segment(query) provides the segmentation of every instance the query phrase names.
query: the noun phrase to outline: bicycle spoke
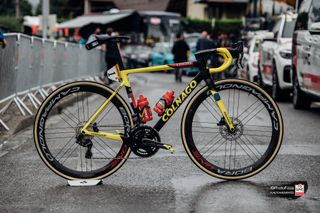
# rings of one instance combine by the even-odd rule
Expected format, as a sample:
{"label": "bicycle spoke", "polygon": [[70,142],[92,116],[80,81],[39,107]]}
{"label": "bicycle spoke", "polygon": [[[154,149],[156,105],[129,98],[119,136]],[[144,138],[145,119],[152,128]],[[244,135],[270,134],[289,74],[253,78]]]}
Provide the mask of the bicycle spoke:
{"label": "bicycle spoke", "polygon": [[[252,150],[244,141],[244,139],[243,141],[241,137],[239,138],[243,143],[251,152],[257,159],[258,161],[259,159],[259,158],[256,154],[256,153],[252,151]],[[239,143],[239,145],[240,145],[240,144]],[[254,147],[254,146],[253,145],[253,147]]]}
{"label": "bicycle spoke", "polygon": [[[213,117],[219,122],[219,118],[218,120],[216,117],[209,109],[204,103],[204,101],[202,104]],[[210,103],[209,104],[210,106]]]}
{"label": "bicycle spoke", "polygon": [[[215,145],[219,143],[223,138],[221,137],[219,137],[218,140],[215,141],[214,144],[209,147],[203,154],[203,155],[207,153],[211,148],[215,147]],[[219,140],[219,138],[220,138],[220,139]]]}
{"label": "bicycle spoke", "polygon": [[61,151],[57,153],[56,156],[57,157],[61,152],[72,140],[75,136],[77,134],[74,134],[65,144],[60,150]]}
{"label": "bicycle spoke", "polygon": [[[70,153],[67,157],[65,157],[64,161],[61,162],[62,165],[74,152],[77,148],[77,144],[75,147]],[[68,150],[68,152],[71,148],[72,147],[76,144],[75,143],[73,144],[72,145]],[[62,158],[67,152],[59,159],[59,162]]]}
{"label": "bicycle spoke", "polygon": [[[212,106],[211,108],[215,111],[218,116],[222,116],[221,115],[217,109],[216,111],[216,108]],[[212,96],[209,96],[212,101],[216,107],[216,103]]]}
{"label": "bicycle spoke", "polygon": [[111,106],[106,112],[101,119],[97,122],[95,123],[99,124],[111,110],[114,106],[115,105],[111,105]]}
{"label": "bicycle spoke", "polygon": [[247,139],[247,140],[257,152],[257,154],[258,152],[261,157],[262,155],[260,152],[252,143],[244,134],[243,137]]}
{"label": "bicycle spoke", "polygon": [[[244,121],[245,119],[249,117],[249,115],[245,118],[242,120],[243,125],[245,125],[251,120],[259,113],[264,109],[265,109],[264,105],[261,106],[263,107],[259,110],[245,122]],[[253,112],[254,112],[253,110],[250,114]],[[258,108],[259,107],[255,108],[258,109]]]}
{"label": "bicycle spoke", "polygon": [[76,129],[69,123],[59,114],[59,117],[67,124],[74,129]]}
{"label": "bicycle spoke", "polygon": [[[208,155],[205,157],[208,157],[212,154],[220,147],[225,143],[222,143]],[[224,139],[222,136],[221,138],[216,144],[222,140],[223,139]]]}
{"label": "bicycle spoke", "polygon": [[[63,109],[66,110],[69,114],[70,115],[74,118],[76,119],[75,123],[79,123],[80,122],[79,118],[78,118],[66,108]],[[74,120],[73,119],[73,121],[74,121]]]}
{"label": "bicycle spoke", "polygon": [[232,139],[230,142],[230,146],[229,159],[229,169],[230,171],[231,164],[231,160],[232,146]]}
{"label": "bicycle spoke", "polygon": [[[117,152],[116,152],[104,141],[100,138],[97,137],[96,139],[98,139],[104,144],[111,150],[112,150],[112,151],[116,156],[117,154]],[[111,156],[113,155],[111,154],[110,154]],[[108,152],[107,149],[106,151]]]}
{"label": "bicycle spoke", "polygon": [[227,154],[227,138],[225,141],[225,151],[224,164],[224,168],[226,168]]}
{"label": "bicycle spoke", "polygon": [[248,107],[243,110],[237,117],[240,119],[241,115],[249,109],[254,105],[257,103],[258,103],[259,99],[257,100],[252,104]]}
{"label": "bicycle spoke", "polygon": [[199,150],[201,150],[211,143],[212,139],[213,141],[219,133],[217,134],[216,135],[212,137],[213,138],[208,141],[210,142],[207,142],[205,146],[204,146]]}
{"label": "bicycle spoke", "polygon": [[[101,149],[96,149],[98,148],[94,146],[92,147],[96,150],[106,158],[108,158],[104,153],[99,150]],[[95,142],[101,146],[96,140]]]}
{"label": "bicycle spoke", "polygon": [[250,156],[244,148],[243,148],[241,144],[236,141],[238,140],[234,140],[237,142],[235,143],[239,143],[238,144],[243,151],[248,155],[251,160],[255,163],[255,161],[251,156],[251,154]]}

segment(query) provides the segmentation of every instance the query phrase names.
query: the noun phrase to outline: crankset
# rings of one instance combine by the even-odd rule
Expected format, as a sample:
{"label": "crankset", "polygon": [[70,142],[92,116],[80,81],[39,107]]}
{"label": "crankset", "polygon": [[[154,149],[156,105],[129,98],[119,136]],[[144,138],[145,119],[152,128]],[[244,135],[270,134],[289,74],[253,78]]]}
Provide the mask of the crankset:
{"label": "crankset", "polygon": [[169,150],[170,152],[174,152],[174,150],[171,145],[161,143],[160,141],[160,137],[157,131],[153,128],[149,126],[143,125],[144,126],[139,126],[131,130],[129,139],[129,143],[134,154],[135,153],[137,156],[142,157],[150,157],[157,153],[159,149],[160,148]]}

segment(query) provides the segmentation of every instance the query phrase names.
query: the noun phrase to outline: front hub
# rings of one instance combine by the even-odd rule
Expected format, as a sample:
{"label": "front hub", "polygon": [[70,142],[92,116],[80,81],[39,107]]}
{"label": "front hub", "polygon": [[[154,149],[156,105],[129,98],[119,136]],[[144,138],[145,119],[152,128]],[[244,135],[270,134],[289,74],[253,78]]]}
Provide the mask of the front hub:
{"label": "front hub", "polygon": [[234,130],[232,131],[229,129],[226,123],[224,125],[220,125],[219,128],[220,133],[224,139],[225,138],[227,140],[235,140],[239,138],[243,135],[243,125],[241,121],[237,118],[232,118],[232,117],[230,118],[234,126]]}

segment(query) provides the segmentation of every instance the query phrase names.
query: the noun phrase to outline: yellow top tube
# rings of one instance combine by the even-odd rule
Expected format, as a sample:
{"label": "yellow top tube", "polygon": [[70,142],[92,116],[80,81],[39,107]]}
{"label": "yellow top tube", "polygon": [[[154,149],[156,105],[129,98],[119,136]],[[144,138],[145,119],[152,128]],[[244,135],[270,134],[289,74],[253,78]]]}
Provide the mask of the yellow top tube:
{"label": "yellow top tube", "polygon": [[222,56],[224,60],[223,64],[219,67],[215,68],[209,68],[210,75],[211,74],[226,71],[224,70],[228,69],[231,64],[233,60],[233,58],[228,49],[226,48],[218,48],[216,49],[218,54]]}

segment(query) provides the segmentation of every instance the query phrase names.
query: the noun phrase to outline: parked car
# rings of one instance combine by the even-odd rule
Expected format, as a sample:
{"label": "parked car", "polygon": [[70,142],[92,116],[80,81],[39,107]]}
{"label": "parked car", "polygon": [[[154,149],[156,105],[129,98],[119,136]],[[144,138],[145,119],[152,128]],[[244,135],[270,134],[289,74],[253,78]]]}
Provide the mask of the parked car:
{"label": "parked car", "polygon": [[264,33],[262,34],[258,34],[254,36],[247,42],[247,46],[245,50],[243,61],[244,69],[240,70],[240,77],[244,79],[246,79],[253,82],[257,82],[258,68],[259,49],[261,44],[264,40],[264,39],[274,35],[268,33]]}
{"label": "parked car", "polygon": [[151,59],[151,65],[154,66],[174,63],[173,58],[174,58],[172,53],[171,52],[171,48],[172,48],[170,44],[166,42],[162,42],[160,43],[156,43],[154,47],[152,48]]}
{"label": "parked car", "polygon": [[149,65],[151,58],[151,53],[152,49],[149,47],[145,45],[128,45],[124,47],[123,56],[124,60],[127,65],[128,68],[145,67]]}
{"label": "parked car", "polygon": [[320,101],[320,0],[304,0],[301,4],[298,14],[297,21],[295,26],[292,44],[292,49],[293,53],[292,58],[292,63],[293,99],[293,106],[297,109],[305,109],[310,107],[312,101]]}
{"label": "parked car", "polygon": [[293,13],[289,12],[278,16],[277,20],[273,29],[274,38],[270,39],[265,39],[265,41],[261,44],[259,58],[258,83],[263,87],[271,88],[271,93],[273,98],[277,100],[287,99],[292,88],[291,75],[291,66],[292,44],[292,39],[293,31],[297,15]]}

